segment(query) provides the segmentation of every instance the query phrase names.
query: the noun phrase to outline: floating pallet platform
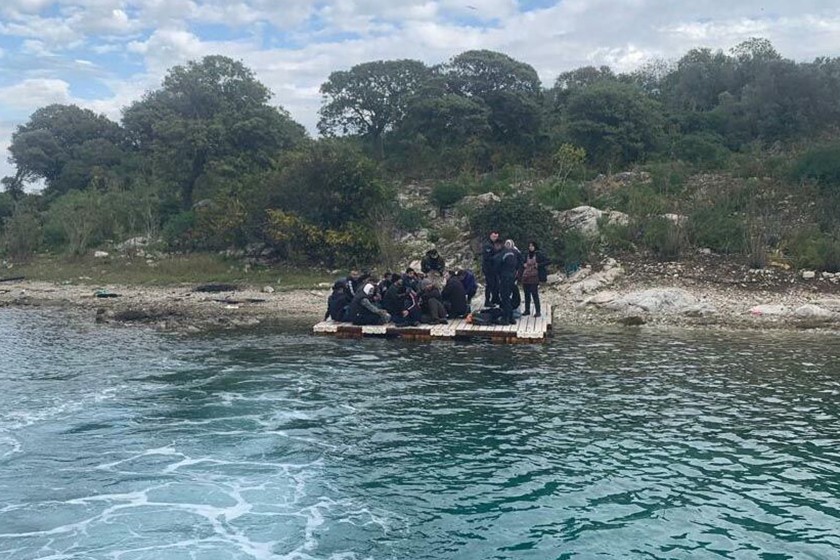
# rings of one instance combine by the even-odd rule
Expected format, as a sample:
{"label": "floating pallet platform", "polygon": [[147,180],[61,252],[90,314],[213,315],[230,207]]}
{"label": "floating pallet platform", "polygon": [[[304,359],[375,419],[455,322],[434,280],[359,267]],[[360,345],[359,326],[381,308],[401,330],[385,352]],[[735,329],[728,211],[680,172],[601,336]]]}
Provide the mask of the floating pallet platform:
{"label": "floating pallet platform", "polygon": [[542,317],[527,316],[519,318],[514,325],[474,325],[462,319],[452,319],[447,324],[431,325],[420,325],[416,327],[398,327],[392,323],[376,326],[356,326],[349,323],[341,323],[329,320],[318,323],[313,328],[314,334],[347,338],[359,338],[367,336],[384,337],[396,337],[419,341],[465,339],[478,337],[487,338],[499,343],[532,343],[544,341],[550,334],[552,326],[552,311],[550,305],[545,305]]}

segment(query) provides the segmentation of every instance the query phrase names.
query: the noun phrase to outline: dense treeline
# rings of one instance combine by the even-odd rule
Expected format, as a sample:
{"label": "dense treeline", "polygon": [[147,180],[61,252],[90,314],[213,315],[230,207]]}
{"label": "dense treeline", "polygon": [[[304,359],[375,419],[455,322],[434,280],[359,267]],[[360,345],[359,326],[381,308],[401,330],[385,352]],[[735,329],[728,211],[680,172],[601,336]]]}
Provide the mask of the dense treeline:
{"label": "dense treeline", "polygon": [[[440,207],[455,204],[464,194],[512,190],[516,183],[530,183],[528,201],[561,210],[585,203],[629,212],[634,219],[598,241],[625,249],[647,249],[670,259],[692,242],[724,252],[742,252],[761,265],[768,251],[794,253],[802,265],[840,268],[840,142],[835,138],[840,119],[840,58],[798,62],[783,58],[766,39],[751,39],[726,52],[695,48],[675,62],[654,61],[629,74],[617,74],[607,67],[583,67],[561,74],[550,88],[544,88],[534,67],[496,51],[468,51],[434,67],[415,60],[373,61],[332,73],[321,88],[320,139],[314,139],[281,108],[271,105],[271,93],[244,64],[216,55],[170,69],[161,86],[124,109],[120,124],[74,105],[52,105],[37,110],[13,135],[10,152],[16,175],[4,178],[0,202],[4,251],[17,259],[44,248],[80,254],[92,246],[139,235],[161,240],[174,250],[218,250],[261,242],[269,245],[278,258],[340,264],[374,261],[397,229],[420,228],[422,217],[408,215],[395,204],[396,185],[415,179],[437,180],[432,196]],[[605,194],[584,187],[585,179],[640,166],[652,172],[653,180]],[[706,171],[752,180],[702,196],[689,188],[689,176]],[[788,231],[771,225],[783,212],[773,205],[809,203],[814,210]],[[570,239],[556,246],[559,252],[583,254],[585,241]],[[686,214],[691,226],[685,229],[679,219],[661,220],[669,212]],[[29,183],[44,186],[39,194],[26,194]]]}

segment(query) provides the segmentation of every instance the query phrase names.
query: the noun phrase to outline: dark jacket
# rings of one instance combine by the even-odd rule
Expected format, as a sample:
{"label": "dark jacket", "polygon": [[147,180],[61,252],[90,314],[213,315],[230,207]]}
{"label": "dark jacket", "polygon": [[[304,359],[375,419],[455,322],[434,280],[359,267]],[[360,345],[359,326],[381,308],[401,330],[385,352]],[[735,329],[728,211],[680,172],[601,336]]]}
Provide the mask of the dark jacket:
{"label": "dark jacket", "polygon": [[462,282],[463,286],[466,293],[469,298],[475,297],[478,288],[476,278],[474,274],[470,271],[466,269]]}
{"label": "dark jacket", "polygon": [[328,318],[339,322],[347,320],[347,309],[351,299],[348,295],[344,285],[338,288],[334,288],[328,299],[328,308],[325,316],[325,320]]}
{"label": "dark jacket", "polygon": [[494,256],[494,268],[501,277],[508,277],[512,278],[516,277],[518,271],[520,266],[519,260],[516,254],[512,249],[504,248]]}
{"label": "dark jacket", "polygon": [[425,275],[431,271],[436,271],[441,274],[443,274],[445,267],[445,260],[438,254],[433,256],[430,250],[421,261],[421,270]]}
{"label": "dark jacket", "polygon": [[481,262],[482,272],[484,275],[495,274],[493,260],[496,253],[493,242],[488,239],[486,239],[482,247],[482,258]]}
{"label": "dark jacket", "polygon": [[383,307],[387,312],[393,316],[398,316],[403,309],[403,301],[402,286],[395,284],[391,284],[385,292],[382,302]]}
{"label": "dark jacket", "polygon": [[450,317],[464,317],[468,312],[466,292],[462,283],[457,277],[451,276],[448,280],[441,293],[444,305],[447,307]]}
{"label": "dark jacket", "polygon": [[377,316],[381,316],[380,311],[371,300],[369,296],[364,293],[364,285],[358,287],[358,289],[350,304],[349,316],[349,320],[353,322],[364,322],[366,317]]}

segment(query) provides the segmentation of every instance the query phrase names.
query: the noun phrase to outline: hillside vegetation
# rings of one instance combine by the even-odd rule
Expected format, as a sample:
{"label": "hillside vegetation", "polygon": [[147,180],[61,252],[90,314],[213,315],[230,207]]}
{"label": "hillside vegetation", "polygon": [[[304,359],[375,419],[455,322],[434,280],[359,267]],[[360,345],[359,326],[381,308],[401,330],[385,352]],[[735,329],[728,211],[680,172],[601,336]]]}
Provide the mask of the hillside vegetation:
{"label": "hillside vegetation", "polygon": [[[43,253],[78,256],[123,243],[169,254],[210,251],[249,257],[256,262],[328,267],[398,265],[432,243],[468,244],[494,226],[521,245],[538,239],[558,262],[574,265],[603,252],[632,252],[672,261],[703,250],[729,255],[757,268],[776,263],[831,272],[840,271],[840,58],[798,62],[783,58],[766,39],[752,39],[726,52],[695,48],[676,61],[652,61],[631,74],[618,74],[607,67],[583,67],[562,74],[546,89],[532,66],[495,51],[468,51],[433,67],[414,60],[373,61],[332,73],[321,88],[320,138],[314,139],[280,107],[273,105],[271,93],[244,64],[218,55],[171,68],[160,86],[125,108],[120,123],[73,105],[52,105],[38,109],[14,133],[9,153],[16,175],[1,179],[2,257],[12,263]],[[566,211],[585,206],[597,217],[597,227],[580,228]],[[466,249],[458,255],[468,262],[472,255]],[[33,195],[28,185],[43,187]]]}

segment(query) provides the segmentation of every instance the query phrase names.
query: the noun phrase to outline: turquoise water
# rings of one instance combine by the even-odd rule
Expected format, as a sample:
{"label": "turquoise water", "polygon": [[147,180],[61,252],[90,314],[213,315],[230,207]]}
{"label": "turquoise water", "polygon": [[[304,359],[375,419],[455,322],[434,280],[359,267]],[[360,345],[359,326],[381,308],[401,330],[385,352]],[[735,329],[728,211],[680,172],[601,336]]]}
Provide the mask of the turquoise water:
{"label": "turquoise water", "polygon": [[840,338],[750,335],[575,334],[559,332],[549,346],[506,346],[481,344],[405,344],[387,340],[344,341],[311,337],[300,329],[190,337],[80,324],[62,316],[0,309],[0,558],[168,559],[355,558],[759,558],[840,558]]}

